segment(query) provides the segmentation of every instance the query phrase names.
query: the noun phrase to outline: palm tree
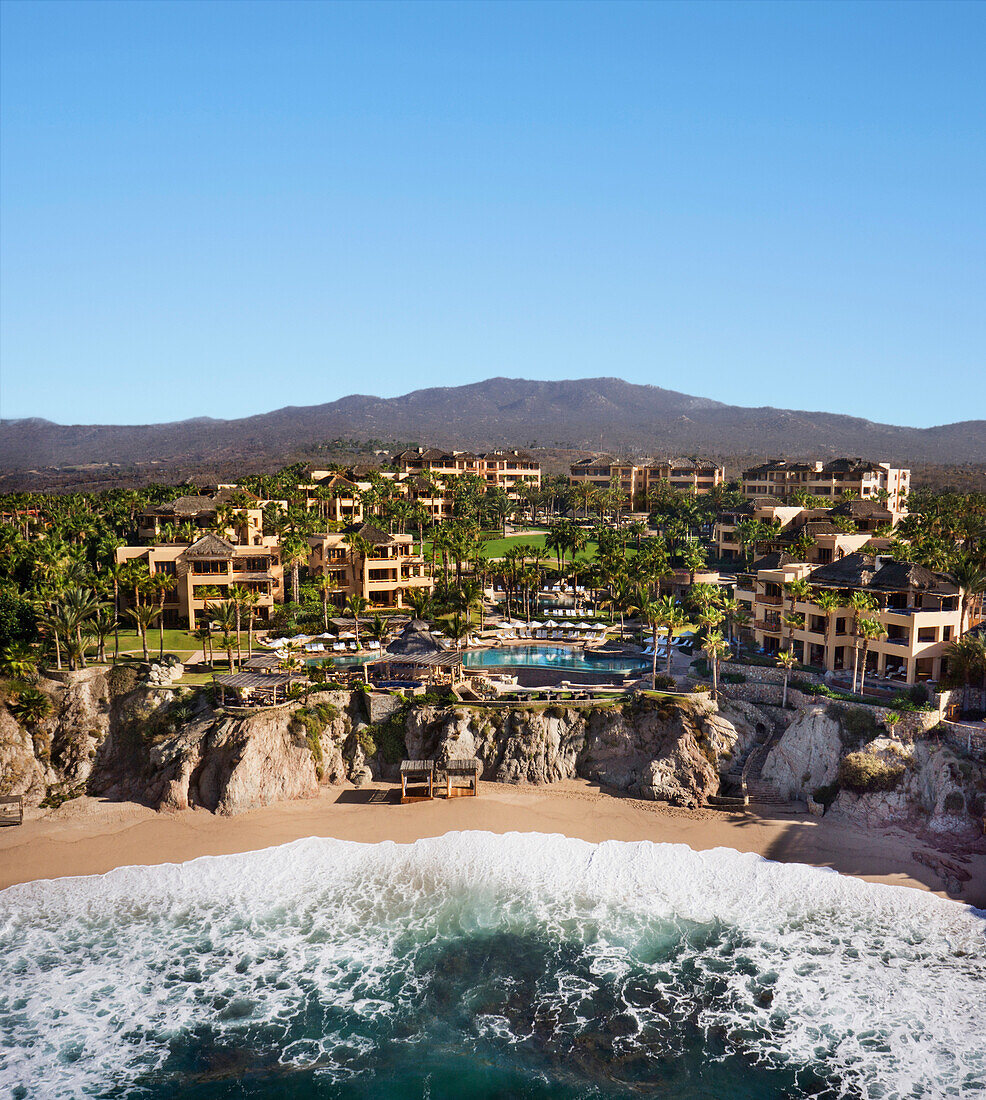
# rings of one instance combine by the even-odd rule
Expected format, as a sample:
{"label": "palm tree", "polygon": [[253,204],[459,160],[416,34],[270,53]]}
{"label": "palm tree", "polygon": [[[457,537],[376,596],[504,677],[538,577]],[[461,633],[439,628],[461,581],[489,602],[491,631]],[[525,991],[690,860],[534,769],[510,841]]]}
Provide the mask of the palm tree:
{"label": "palm tree", "polygon": [[106,638],[117,630],[117,620],[115,614],[109,605],[102,605],[90,621],[97,640],[97,660],[101,663],[106,663],[105,646]]}
{"label": "palm tree", "polygon": [[157,596],[159,636],[159,660],[163,660],[164,654],[164,605],[167,592],[174,588],[177,582],[177,578],[161,571],[156,571],[150,578],[151,585]]}
{"label": "palm tree", "polygon": [[672,596],[668,595],[658,598],[655,602],[656,608],[655,612],[660,624],[664,628],[666,636],[666,673],[670,676],[672,656],[672,641],[674,630],[683,625],[685,617]]}
{"label": "palm tree", "polygon": [[138,604],[131,608],[125,613],[134,621],[141,640],[144,663],[149,660],[147,637],[147,631],[153,624],[159,613],[158,608],[152,604]]}
{"label": "palm tree", "polygon": [[333,576],[327,572],[319,575],[317,583],[320,592],[323,612],[323,628],[328,633],[328,620],[329,594],[337,589],[337,584]]}
{"label": "palm tree", "polygon": [[656,690],[658,647],[659,630],[664,625],[663,612],[663,605],[659,599],[641,597],[639,604],[639,612],[641,617],[651,629],[652,633],[651,643],[652,647],[652,668],[651,672],[652,690]]}
{"label": "palm tree", "polygon": [[860,623],[866,612],[871,612],[878,609],[878,603],[874,597],[862,591],[855,591],[850,597],[848,605],[853,610],[853,622],[854,656],[852,690],[855,694],[857,686],[860,628]]}
{"label": "palm tree", "polygon": [[778,665],[784,669],[784,674],[782,698],[782,709],[786,709],[789,677],[791,669],[797,664],[797,659],[794,653],[789,650],[782,650],[777,654],[776,659]]}
{"label": "palm tree", "polygon": [[961,681],[963,688],[961,707],[961,714],[967,710],[969,686],[972,681],[986,676],[986,643],[976,635],[969,634],[961,637],[950,644],[947,651],[949,678],[951,682]]}
{"label": "palm tree", "polygon": [[712,675],[712,687],[713,699],[718,699],[718,670],[720,661],[729,660],[729,646],[720,631],[710,631],[705,638],[703,649],[710,660]]}
{"label": "palm tree", "polygon": [[206,659],[208,664],[212,666],[213,660],[212,637],[212,631],[208,623],[196,627],[193,636],[198,640],[202,642],[203,648],[203,655]]}
{"label": "palm tree", "polygon": [[243,585],[231,585],[228,592],[230,601],[233,605],[235,613],[235,622],[237,657],[238,666],[242,664],[241,636],[241,616],[243,608],[247,605],[249,592]]}
{"label": "palm tree", "polygon": [[234,668],[233,657],[233,650],[235,646],[235,641],[233,635],[228,632],[224,632],[219,640],[220,647],[226,650],[229,671],[232,672]]}
{"label": "palm tree", "polygon": [[114,661],[118,661],[119,653],[119,644],[120,588],[121,582],[125,580],[127,575],[126,563],[114,562],[103,573],[112,590],[114,615]]}
{"label": "palm tree", "polygon": [[456,648],[457,652],[461,653],[461,641],[468,635],[471,628],[468,618],[464,617],[460,614],[456,614],[446,623],[446,630],[449,636],[456,644]]}
{"label": "palm tree", "polygon": [[818,592],[814,592],[811,597],[811,602],[820,609],[824,617],[825,625],[824,636],[825,640],[824,647],[827,651],[829,636],[829,631],[831,623],[831,618],[837,609],[843,605],[842,599],[837,592],[830,590],[823,590]]}
{"label": "palm tree", "polygon": [[960,618],[959,635],[964,634],[966,621],[971,607],[976,598],[986,591],[986,566],[981,557],[965,552],[958,555],[948,571],[960,590]]}
{"label": "palm tree", "polygon": [[862,643],[862,660],[860,674],[859,694],[863,694],[865,679],[867,653],[871,642],[886,636],[886,631],[882,623],[876,619],[864,618],[859,620],[857,627],[858,635]]}
{"label": "palm tree", "polygon": [[301,564],[308,561],[309,555],[309,546],[307,540],[295,531],[286,531],[281,535],[280,544],[282,563],[285,567],[290,569],[292,588],[292,601],[296,604],[300,602],[300,582],[299,569]]}
{"label": "palm tree", "polygon": [[229,599],[219,603],[214,609],[216,623],[223,636],[220,642],[221,648],[227,648],[227,642],[231,643],[227,649],[230,671],[232,672],[234,668],[232,657],[232,648],[234,644],[233,631],[237,629],[238,612],[233,600]]}
{"label": "palm tree", "polygon": [[355,592],[347,598],[345,605],[345,610],[354,618],[354,630],[357,649],[361,648],[359,633],[360,625],[360,615],[365,611],[370,602],[363,596]]}
{"label": "palm tree", "polygon": [[0,659],[0,673],[9,678],[32,683],[37,677],[37,658],[34,650],[27,642],[13,642],[6,647]]}
{"label": "palm tree", "polygon": [[39,689],[32,687],[24,687],[18,691],[15,700],[11,703],[10,708],[19,720],[26,725],[32,725],[42,720],[50,715],[53,709],[52,702],[48,695]]}
{"label": "palm tree", "polygon": [[245,590],[243,601],[247,614],[248,632],[248,655],[252,657],[253,644],[256,610],[261,600],[261,596],[259,592],[252,588]]}

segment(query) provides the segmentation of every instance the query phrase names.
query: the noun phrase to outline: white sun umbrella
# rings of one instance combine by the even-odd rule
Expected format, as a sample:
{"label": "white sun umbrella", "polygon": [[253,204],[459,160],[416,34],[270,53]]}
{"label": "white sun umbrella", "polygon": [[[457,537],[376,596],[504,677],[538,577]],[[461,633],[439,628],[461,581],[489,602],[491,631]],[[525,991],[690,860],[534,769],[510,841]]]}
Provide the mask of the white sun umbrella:
{"label": "white sun umbrella", "polygon": [[528,625],[533,629],[537,629],[544,628],[545,624],[535,620]]}
{"label": "white sun umbrella", "polygon": [[356,636],[354,632],[348,631],[339,632],[338,639],[354,639]]}
{"label": "white sun umbrella", "polygon": [[310,640],[310,636],[303,634],[299,634],[288,640],[290,645],[302,645],[308,643]]}
{"label": "white sun umbrella", "polygon": [[549,628],[556,628],[560,624],[552,619],[548,619],[544,625]]}

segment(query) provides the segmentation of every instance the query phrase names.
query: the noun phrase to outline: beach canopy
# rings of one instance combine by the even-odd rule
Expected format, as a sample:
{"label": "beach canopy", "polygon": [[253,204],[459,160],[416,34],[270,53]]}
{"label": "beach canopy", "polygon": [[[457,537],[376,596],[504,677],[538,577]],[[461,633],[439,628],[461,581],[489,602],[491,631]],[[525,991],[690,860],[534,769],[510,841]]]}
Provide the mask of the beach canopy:
{"label": "beach canopy", "polygon": [[354,639],[356,635],[350,631],[341,631],[338,636],[339,639]]}

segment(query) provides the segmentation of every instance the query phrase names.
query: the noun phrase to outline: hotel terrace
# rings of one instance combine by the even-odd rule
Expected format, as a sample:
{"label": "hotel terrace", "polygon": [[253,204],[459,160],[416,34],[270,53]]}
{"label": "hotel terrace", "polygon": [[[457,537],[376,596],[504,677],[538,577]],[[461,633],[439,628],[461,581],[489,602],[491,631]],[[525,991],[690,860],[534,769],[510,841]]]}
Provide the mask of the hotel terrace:
{"label": "hotel terrace", "polygon": [[[310,547],[309,568],[313,574],[329,576],[333,583],[329,598],[340,609],[350,595],[359,595],[367,599],[372,608],[403,608],[409,592],[422,589],[429,591],[434,587],[429,567],[422,557],[414,553],[414,538],[410,535],[392,535],[368,523],[351,526],[340,532],[310,536],[308,542]],[[352,536],[357,536],[370,548],[366,554],[351,544]]]}
{"label": "hotel terrace", "polygon": [[843,458],[828,462],[791,462],[775,459],[742,472],[742,494],[750,500],[773,498],[787,501],[798,490],[815,496],[837,499],[851,492],[859,498],[881,500],[886,493],[885,503],[893,511],[903,511],[910,485],[910,470],[893,467],[886,463],[875,463],[856,458]]}
{"label": "hotel terrace", "polygon": [[570,466],[570,484],[575,485],[588,484],[605,490],[612,484],[617,483],[635,511],[647,511],[650,493],[660,486],[668,484],[676,490],[704,495],[725,481],[725,468],[704,460],[680,458],[653,460],[646,464],[616,461],[606,456],[597,455],[580,460]]}
{"label": "hotel terrace", "polygon": [[[885,557],[854,553],[821,568],[774,553],[756,562],[753,573],[739,575],[734,597],[750,619],[742,629],[759,649],[771,655],[789,647],[802,662],[836,672],[852,669],[854,658],[853,612],[847,603],[854,592],[863,592],[875,598],[879,609],[864,614],[879,621],[886,635],[869,643],[866,659],[867,673],[908,684],[931,680],[939,682],[947,670],[947,646],[961,634],[960,591],[947,575]],[[816,590],[837,592],[844,604],[828,614],[812,599],[795,598],[785,586],[803,579]],[[972,608],[971,626],[982,619],[981,597]],[[803,616],[803,627],[785,622],[793,614]]]}

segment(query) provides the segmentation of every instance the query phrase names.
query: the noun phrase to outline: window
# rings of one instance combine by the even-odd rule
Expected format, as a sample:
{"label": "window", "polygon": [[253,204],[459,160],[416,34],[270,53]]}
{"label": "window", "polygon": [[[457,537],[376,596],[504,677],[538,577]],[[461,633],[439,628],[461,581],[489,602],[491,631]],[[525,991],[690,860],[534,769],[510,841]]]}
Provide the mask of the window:
{"label": "window", "polygon": [[223,574],[227,573],[227,563],[222,560],[196,560],[193,564],[192,573],[200,575],[208,575]]}
{"label": "window", "polygon": [[925,643],[937,641],[937,628],[933,627],[921,627],[918,632],[918,642]]}
{"label": "window", "polygon": [[174,575],[176,571],[176,561],[160,561],[155,564],[154,572],[169,575]]}

